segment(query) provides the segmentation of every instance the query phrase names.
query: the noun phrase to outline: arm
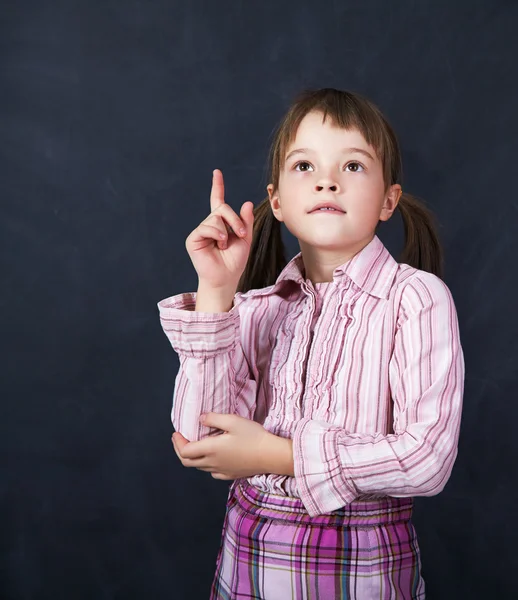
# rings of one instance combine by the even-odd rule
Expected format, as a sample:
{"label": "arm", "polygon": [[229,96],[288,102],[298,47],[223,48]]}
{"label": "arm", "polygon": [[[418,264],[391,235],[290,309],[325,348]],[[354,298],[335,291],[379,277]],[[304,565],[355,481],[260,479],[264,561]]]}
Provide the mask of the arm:
{"label": "arm", "polygon": [[362,494],[378,494],[402,497],[435,495],[443,489],[450,475],[457,453],[464,382],[464,363],[454,302],[446,285],[434,276],[422,273],[408,284],[402,299],[403,319],[396,334],[389,375],[394,407],[394,433],[389,435],[352,433],[324,422],[304,418],[297,425],[293,439],[294,470],[302,500],[311,516],[329,512],[347,504]]}
{"label": "arm", "polygon": [[[228,311],[212,302],[199,289],[197,294],[181,294],[162,301],[158,304],[162,327],[171,344],[180,357],[180,367],[176,378],[172,412],[172,421],[174,428],[190,441],[199,440],[215,430],[199,423],[200,414],[211,412],[236,414],[251,419],[254,413],[256,398],[256,387],[240,342],[240,315],[237,307],[228,308],[232,301],[222,300]],[[197,308],[203,306],[203,310],[219,310],[223,312],[207,312],[193,311],[198,297]]]}
{"label": "arm", "polygon": [[263,426],[251,420],[234,415],[211,413],[202,416],[202,422],[221,431],[221,435],[209,437],[197,442],[190,442],[178,433],[173,433],[172,440],[176,452],[184,467],[192,467],[211,473],[213,478],[227,480],[250,477],[258,474],[271,473],[284,474],[293,476],[293,456],[291,440],[277,436],[265,430]]}
{"label": "arm", "polygon": [[238,309],[232,307],[238,283],[247,264],[253,233],[253,205],[250,201],[243,204],[239,216],[225,203],[223,174],[217,168],[213,173],[210,201],[211,213],[186,239],[186,247],[198,276],[199,285],[197,294],[184,294],[159,302],[159,309],[163,329],[180,358],[180,367],[176,380],[172,414],[173,426],[188,439],[194,441],[209,434],[211,429],[199,423],[201,413],[209,411],[235,413],[250,418],[255,410],[256,384],[251,377],[246,359],[240,344],[240,321]]}

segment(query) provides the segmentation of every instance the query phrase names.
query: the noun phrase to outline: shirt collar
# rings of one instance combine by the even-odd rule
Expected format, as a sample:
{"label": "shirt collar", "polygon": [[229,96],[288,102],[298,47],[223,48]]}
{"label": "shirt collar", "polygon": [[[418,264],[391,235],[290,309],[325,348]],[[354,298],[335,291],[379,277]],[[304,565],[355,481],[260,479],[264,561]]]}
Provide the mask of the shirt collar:
{"label": "shirt collar", "polygon": [[[387,299],[398,268],[398,264],[385,247],[379,238],[375,235],[373,239],[358,253],[350,260],[336,268],[333,273],[333,281],[340,286],[351,280],[360,288],[369,294],[381,299]],[[307,284],[304,273],[302,254],[298,253],[284,268],[279,275],[274,285],[262,290],[254,290],[253,295],[275,294],[278,289],[287,281],[294,281],[300,285]]]}

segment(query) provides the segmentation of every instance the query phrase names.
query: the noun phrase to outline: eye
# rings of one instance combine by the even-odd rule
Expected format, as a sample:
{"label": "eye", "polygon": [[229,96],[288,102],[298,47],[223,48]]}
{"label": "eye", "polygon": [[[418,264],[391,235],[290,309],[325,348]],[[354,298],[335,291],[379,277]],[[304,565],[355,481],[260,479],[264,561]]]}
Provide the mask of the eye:
{"label": "eye", "polygon": [[296,163],[293,168],[297,171],[301,172],[305,172],[311,170],[309,169],[313,169],[312,165],[308,162],[306,161],[301,161],[297,163]]}
{"label": "eye", "polygon": [[357,162],[351,162],[346,165],[345,170],[348,170],[349,167],[351,167],[350,172],[360,172],[364,170],[364,168],[362,164]]}

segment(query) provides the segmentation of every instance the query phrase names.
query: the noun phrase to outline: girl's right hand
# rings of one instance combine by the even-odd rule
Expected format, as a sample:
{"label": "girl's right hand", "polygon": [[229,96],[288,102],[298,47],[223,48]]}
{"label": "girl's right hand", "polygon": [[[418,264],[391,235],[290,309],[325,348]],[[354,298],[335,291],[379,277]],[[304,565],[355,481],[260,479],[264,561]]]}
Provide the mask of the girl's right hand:
{"label": "girl's right hand", "polygon": [[218,289],[231,287],[235,289],[246,266],[251,246],[254,220],[252,202],[246,202],[242,205],[239,217],[234,211],[224,200],[224,184],[222,171],[216,169],[213,173],[212,187],[210,199],[211,213],[186,239],[186,248],[199,278],[199,283],[206,287]]}

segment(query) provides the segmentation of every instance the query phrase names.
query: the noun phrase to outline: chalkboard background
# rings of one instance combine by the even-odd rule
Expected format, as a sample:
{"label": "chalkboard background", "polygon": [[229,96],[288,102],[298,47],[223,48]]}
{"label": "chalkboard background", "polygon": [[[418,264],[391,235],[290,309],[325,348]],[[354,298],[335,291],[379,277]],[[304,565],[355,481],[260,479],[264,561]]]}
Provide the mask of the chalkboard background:
{"label": "chalkboard background", "polygon": [[[415,517],[429,599],[516,598],[517,552],[517,382],[518,204],[516,190],[518,3],[493,0],[464,2],[352,0],[314,2],[133,0],[3,0],[0,6],[1,405],[0,430],[0,598],[5,599],[207,599],[217,551],[228,484],[181,466],[171,448],[169,414],[178,359],[160,329],[156,301],[196,287],[196,278],[183,244],[187,235],[207,213],[212,168],[221,168],[226,176],[228,201],[235,209],[245,200],[261,201],[266,191],[266,153],[273,130],[295,94],[306,87],[339,87],[364,93],[381,107],[398,132],[403,150],[406,189],[426,199],[437,215],[446,255],[446,280],[456,300],[467,367],[464,412],[458,460],[445,491],[436,497],[416,500]],[[395,218],[379,234],[396,255],[402,244],[401,223]],[[288,239],[291,256],[297,250],[293,239]]]}

